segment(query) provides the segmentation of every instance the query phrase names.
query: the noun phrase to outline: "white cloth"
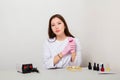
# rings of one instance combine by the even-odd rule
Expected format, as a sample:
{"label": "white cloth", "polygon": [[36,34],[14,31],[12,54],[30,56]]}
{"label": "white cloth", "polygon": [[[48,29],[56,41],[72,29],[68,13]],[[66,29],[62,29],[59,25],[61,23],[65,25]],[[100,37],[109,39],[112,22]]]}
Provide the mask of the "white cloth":
{"label": "white cloth", "polygon": [[53,39],[46,40],[44,44],[44,67],[47,68],[63,68],[69,66],[73,66],[71,65],[76,66],[80,66],[82,61],[80,60],[82,60],[81,57],[81,52],[80,43],[79,39],[75,38],[76,46],[76,54],[77,54],[75,58],[75,61],[73,62],[71,62],[71,53],[70,53],[63,57],[62,58],[55,66],[53,62],[54,61],[54,57],[60,53],[61,52],[62,52],[65,47],[68,43],[68,36],[65,40],[61,41],[55,40],[55,38]]}

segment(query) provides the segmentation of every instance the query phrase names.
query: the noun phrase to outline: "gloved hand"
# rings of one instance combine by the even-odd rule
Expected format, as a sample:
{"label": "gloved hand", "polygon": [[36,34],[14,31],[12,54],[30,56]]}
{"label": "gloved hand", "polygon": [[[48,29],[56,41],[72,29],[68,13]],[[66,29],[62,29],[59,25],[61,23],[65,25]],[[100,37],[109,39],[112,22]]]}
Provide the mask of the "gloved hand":
{"label": "gloved hand", "polygon": [[63,57],[64,56],[70,52],[71,48],[70,44],[68,43],[67,45],[62,52]]}
{"label": "gloved hand", "polygon": [[70,37],[68,39],[69,43],[72,48],[71,49],[71,53],[75,52],[76,45],[75,42],[74,38]]}
{"label": "gloved hand", "polygon": [[62,52],[62,54],[63,56],[69,53],[69,52],[73,53],[71,52],[75,52],[75,42],[73,38],[71,37],[69,37],[68,40],[69,41],[67,45]]}

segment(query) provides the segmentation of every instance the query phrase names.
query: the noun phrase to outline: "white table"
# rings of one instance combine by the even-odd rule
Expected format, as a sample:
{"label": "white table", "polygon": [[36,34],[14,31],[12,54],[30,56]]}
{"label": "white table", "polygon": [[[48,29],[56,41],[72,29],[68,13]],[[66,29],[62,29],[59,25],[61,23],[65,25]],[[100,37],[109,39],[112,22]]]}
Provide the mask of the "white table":
{"label": "white table", "polygon": [[86,68],[82,68],[82,69],[81,71],[77,71],[75,72],[69,71],[65,69],[56,69],[48,70],[40,68],[37,69],[41,72],[39,73],[35,73],[37,72],[31,73],[24,74],[20,73],[19,73],[15,70],[6,70],[6,71],[4,70],[0,71],[0,80],[120,80],[120,73],[110,74],[99,74],[99,72],[91,70],[89,70]]}

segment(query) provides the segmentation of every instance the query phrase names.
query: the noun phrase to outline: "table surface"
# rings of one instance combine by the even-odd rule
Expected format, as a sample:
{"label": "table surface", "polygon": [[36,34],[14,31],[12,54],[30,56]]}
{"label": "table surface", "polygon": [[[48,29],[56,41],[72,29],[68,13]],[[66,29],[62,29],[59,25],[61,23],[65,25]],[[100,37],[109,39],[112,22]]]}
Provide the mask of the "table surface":
{"label": "table surface", "polygon": [[41,72],[40,73],[32,72],[34,73],[29,73],[25,74],[19,73],[15,70],[1,70],[0,73],[0,80],[120,80],[120,73],[108,74],[101,74],[97,71],[89,70],[86,68],[82,68],[82,70],[80,71],[70,71],[66,69],[56,69],[48,70],[41,68],[39,68],[37,69]]}

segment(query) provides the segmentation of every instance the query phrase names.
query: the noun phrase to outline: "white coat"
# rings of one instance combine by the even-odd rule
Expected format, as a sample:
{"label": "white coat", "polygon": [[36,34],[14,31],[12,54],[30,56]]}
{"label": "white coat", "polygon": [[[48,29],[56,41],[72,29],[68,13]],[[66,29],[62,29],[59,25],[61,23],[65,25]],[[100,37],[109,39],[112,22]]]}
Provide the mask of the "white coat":
{"label": "white coat", "polygon": [[65,40],[61,41],[55,40],[55,38],[53,39],[46,40],[44,44],[44,67],[47,68],[63,68],[69,66],[80,66],[82,61],[80,60],[82,60],[81,57],[81,52],[80,43],[79,39],[75,38],[76,48],[76,54],[75,61],[73,62],[71,62],[71,53],[70,53],[63,57],[62,58],[55,66],[53,62],[54,61],[54,57],[64,50],[64,49],[68,43],[68,36]]}

